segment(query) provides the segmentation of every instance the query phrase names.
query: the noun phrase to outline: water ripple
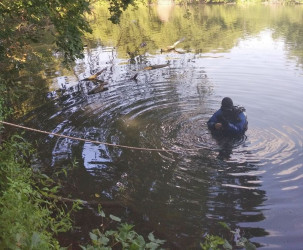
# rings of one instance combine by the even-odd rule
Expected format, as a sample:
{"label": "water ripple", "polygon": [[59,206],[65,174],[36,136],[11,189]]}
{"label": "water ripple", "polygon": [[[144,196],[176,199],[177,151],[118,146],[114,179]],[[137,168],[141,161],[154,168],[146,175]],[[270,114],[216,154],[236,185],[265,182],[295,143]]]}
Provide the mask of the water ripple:
{"label": "water ripple", "polygon": [[[222,67],[227,57],[220,58],[221,65],[214,64],[210,67],[204,66],[209,58],[197,57],[189,53],[183,59],[178,55],[169,60],[169,66],[160,69],[147,71],[142,70],[145,65],[129,65],[126,60],[119,60],[102,76],[109,82],[107,91],[89,95],[88,92],[96,85],[91,82],[82,82],[62,92],[61,96],[54,98],[52,109],[38,111],[32,122],[39,120],[41,128],[66,135],[72,135],[82,138],[130,146],[174,150],[179,153],[165,152],[146,152],[116,148],[90,143],[80,143],[67,139],[59,139],[51,136],[47,137],[50,147],[52,165],[59,165],[76,157],[80,158],[87,172],[97,180],[97,186],[107,198],[114,199],[121,188],[132,199],[135,206],[141,209],[148,220],[159,220],[168,227],[177,227],[184,224],[198,231],[206,224],[215,220],[234,222],[234,221],[257,222],[264,220],[262,203],[266,200],[266,192],[262,189],[268,184],[277,200],[281,192],[290,193],[301,188],[303,166],[302,137],[303,127],[295,124],[287,125],[272,112],[268,112],[273,101],[280,110],[282,97],[278,95],[270,95],[274,88],[275,93],[282,93],[284,89],[281,81],[277,80],[276,86],[264,86],[264,81],[271,81],[258,63],[251,64],[257,72],[245,72],[246,67],[240,65],[234,68]],[[243,101],[248,112],[249,128],[245,135],[236,139],[214,137],[207,128],[207,120],[219,106],[222,96],[231,94],[237,102]],[[165,54],[149,59],[149,64],[168,63]],[[292,107],[292,103],[288,101],[289,111],[285,117],[297,115],[297,111]],[[261,105],[255,98],[258,89],[265,90],[260,95],[264,100]],[[135,72],[139,72],[136,80],[131,79]],[[239,79],[247,79],[248,83],[239,83]],[[206,68],[209,75],[216,71],[210,78],[206,73]],[[266,119],[259,114],[266,114]],[[267,234],[261,230],[260,235]]]}

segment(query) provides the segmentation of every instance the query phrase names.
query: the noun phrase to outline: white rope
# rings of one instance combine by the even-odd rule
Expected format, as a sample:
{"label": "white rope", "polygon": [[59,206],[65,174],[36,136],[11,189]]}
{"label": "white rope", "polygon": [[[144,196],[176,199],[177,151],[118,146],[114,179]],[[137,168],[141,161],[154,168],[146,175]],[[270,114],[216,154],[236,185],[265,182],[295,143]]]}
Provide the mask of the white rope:
{"label": "white rope", "polygon": [[[122,145],[98,141],[85,139],[76,137],[59,134],[57,133],[49,132],[41,130],[23,126],[7,122],[3,121],[0,121],[2,124],[19,128],[24,129],[30,131],[36,132],[49,135],[53,135],[53,136],[65,138],[75,140],[97,144],[101,144],[109,146],[123,148],[135,150],[150,151],[165,152],[167,152],[180,153],[176,150],[171,150],[163,149],[151,148],[137,147]],[[183,151],[197,151],[197,149],[183,149]]]}

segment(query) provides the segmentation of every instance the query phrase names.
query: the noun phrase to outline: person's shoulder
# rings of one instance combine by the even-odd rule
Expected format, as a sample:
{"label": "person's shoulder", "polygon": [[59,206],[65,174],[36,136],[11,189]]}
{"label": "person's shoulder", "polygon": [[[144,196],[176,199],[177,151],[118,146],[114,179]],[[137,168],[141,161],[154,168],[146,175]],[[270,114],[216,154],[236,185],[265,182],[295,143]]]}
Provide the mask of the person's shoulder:
{"label": "person's shoulder", "polygon": [[214,113],[216,114],[220,114],[224,112],[220,109],[219,109]]}
{"label": "person's shoulder", "polygon": [[242,106],[235,106],[234,108],[234,112],[238,115],[245,115],[246,117],[246,109]]}
{"label": "person's shoulder", "polygon": [[247,110],[242,106],[234,106],[234,110],[238,113],[243,113]]}
{"label": "person's shoulder", "polygon": [[234,109],[237,115],[240,119],[247,119],[246,109],[244,107],[240,106],[235,106]]}
{"label": "person's shoulder", "polygon": [[223,113],[221,109],[220,109],[216,111],[215,112],[213,115],[214,117],[218,117],[219,116],[223,114],[221,113]]}

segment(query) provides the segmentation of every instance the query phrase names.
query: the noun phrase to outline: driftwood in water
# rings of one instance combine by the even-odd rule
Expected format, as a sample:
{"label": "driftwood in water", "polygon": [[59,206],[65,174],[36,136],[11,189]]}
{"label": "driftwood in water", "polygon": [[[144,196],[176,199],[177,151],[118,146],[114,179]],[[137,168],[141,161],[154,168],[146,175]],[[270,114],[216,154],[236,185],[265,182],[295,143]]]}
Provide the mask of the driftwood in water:
{"label": "driftwood in water", "polygon": [[104,86],[108,84],[107,82],[100,81],[100,83],[98,85],[88,92],[88,95],[100,93],[98,92],[102,92],[108,90],[108,88]]}
{"label": "driftwood in water", "polygon": [[179,43],[184,41],[185,39],[186,38],[182,38],[176,42],[172,45],[170,46],[165,47],[167,48],[162,48],[161,50],[161,54],[163,52],[168,52],[174,50],[175,50],[175,48]]}
{"label": "driftwood in water", "polygon": [[121,202],[117,201],[101,201],[95,200],[91,201],[87,201],[79,199],[72,199],[64,197],[53,195],[48,195],[47,197],[53,200],[62,202],[67,203],[79,203],[86,206],[87,205],[97,205],[101,204],[104,207],[123,207],[123,205]]}
{"label": "driftwood in water", "polygon": [[[179,43],[184,41],[185,39],[186,38],[182,38],[176,42],[172,45],[171,46],[167,46],[165,49],[161,49],[161,53],[164,52],[168,52],[173,50],[178,53],[183,54],[186,52],[182,50],[176,50],[175,48]],[[139,72],[143,70],[152,70],[162,68],[167,66],[170,64],[161,64],[157,65],[154,65],[148,66],[141,70],[139,70],[135,73],[133,77],[131,77],[132,80],[136,80]]]}
{"label": "driftwood in water", "polygon": [[131,79],[136,80],[137,77],[139,72],[141,71],[148,70],[152,70],[162,68],[168,66],[169,66],[168,62],[167,64],[163,64],[155,65],[148,66],[142,69],[137,71]]}
{"label": "driftwood in water", "polygon": [[153,65],[145,67],[143,70],[152,70],[162,68],[167,66],[170,64],[161,64],[157,65]]}
{"label": "driftwood in water", "polygon": [[105,68],[95,74],[88,77],[82,80],[85,81],[91,81],[98,80],[97,77],[107,69]]}

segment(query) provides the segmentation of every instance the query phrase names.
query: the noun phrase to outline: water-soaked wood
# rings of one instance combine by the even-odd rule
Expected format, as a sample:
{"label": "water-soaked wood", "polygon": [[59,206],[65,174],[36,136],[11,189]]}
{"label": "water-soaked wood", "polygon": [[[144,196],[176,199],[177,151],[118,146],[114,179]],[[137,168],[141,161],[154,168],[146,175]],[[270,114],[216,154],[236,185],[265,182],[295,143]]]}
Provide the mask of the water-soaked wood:
{"label": "water-soaked wood", "polygon": [[165,47],[167,48],[161,48],[161,53],[164,52],[168,52],[174,50],[175,50],[175,48],[179,43],[184,41],[185,39],[186,38],[182,38],[176,42],[172,45],[170,46]]}
{"label": "water-soaked wood", "polygon": [[108,90],[108,88],[104,86],[108,84],[107,82],[100,81],[100,83],[94,88],[88,92],[88,95],[94,94]]}
{"label": "water-soaked wood", "polygon": [[167,64],[163,64],[155,65],[148,66],[142,69],[137,71],[131,79],[136,80],[138,75],[140,71],[149,70],[159,69],[162,68],[169,66],[168,62]]}
{"label": "water-soaked wood", "polygon": [[87,205],[97,205],[101,204],[104,207],[124,207],[121,202],[122,201],[111,201],[105,200],[107,201],[98,200],[94,200],[88,201],[80,199],[73,199],[60,196],[50,194],[50,195],[47,196],[47,198],[57,201],[68,203],[76,203],[76,202],[86,206]]}
{"label": "water-soaked wood", "polygon": [[145,67],[143,70],[152,70],[162,68],[168,66],[169,64],[168,63],[166,64],[153,65]]}
{"label": "water-soaked wood", "polygon": [[107,68],[105,68],[95,74],[83,79],[82,81],[91,81],[98,80],[97,77],[104,72]]}

